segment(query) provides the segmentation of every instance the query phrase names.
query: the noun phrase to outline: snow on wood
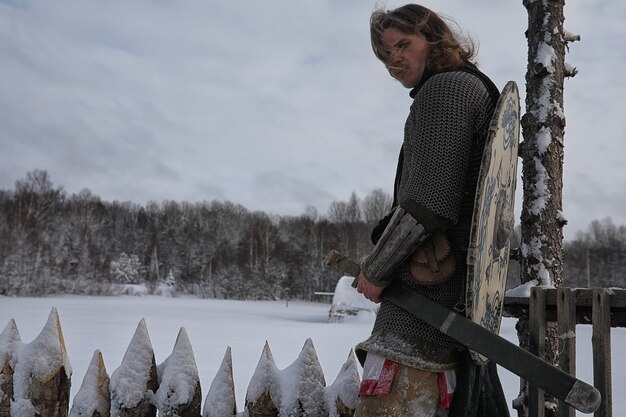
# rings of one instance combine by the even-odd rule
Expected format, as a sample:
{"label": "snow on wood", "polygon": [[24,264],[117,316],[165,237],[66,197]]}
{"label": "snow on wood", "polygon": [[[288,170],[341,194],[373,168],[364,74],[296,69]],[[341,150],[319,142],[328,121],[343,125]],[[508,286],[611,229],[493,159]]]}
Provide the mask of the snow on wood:
{"label": "snow on wood", "polygon": [[154,403],[162,417],[184,417],[199,416],[201,407],[201,391],[198,371],[192,347],[185,328],[181,328],[171,355],[161,364],[157,368],[159,379],[159,387],[154,396]]}
{"label": "snow on wood", "polygon": [[202,417],[230,417],[236,415],[236,400],[232,361],[231,348],[228,346],[220,367],[212,382],[205,399],[204,408]]}
{"label": "snow on wood", "polygon": [[139,323],[128,348],[124,355],[121,365],[113,372],[110,382],[111,396],[111,417],[154,416],[157,409],[152,405],[151,400],[158,387],[157,372],[154,353],[144,318]]}
{"label": "snow on wood", "polygon": [[511,289],[507,290],[505,296],[515,298],[530,298],[531,288],[539,285],[539,280],[532,280],[523,284]]}
{"label": "snow on wood", "polygon": [[536,182],[534,183],[533,202],[529,210],[533,215],[540,215],[544,210],[551,196],[549,186],[550,177],[546,169],[539,158],[535,156],[534,160],[536,173]]}
{"label": "snow on wood", "polygon": [[536,141],[537,139],[537,148],[540,155],[546,152],[552,140],[551,135],[550,129],[545,126],[542,126],[537,134]]}
{"label": "snow on wood", "polygon": [[280,380],[282,387],[282,395],[279,407],[279,416],[314,416],[321,415],[324,404],[324,395],[325,379],[312,341],[309,337],[306,341],[301,352],[296,360],[289,366],[280,372]]}
{"label": "snow on wood", "polygon": [[250,417],[261,417],[269,415],[277,415],[278,411],[278,406],[281,402],[281,390],[279,372],[270,349],[268,342],[266,341],[260,358],[250,382],[246,394],[245,407],[248,412]]}
{"label": "snow on wood", "polygon": [[578,70],[575,66],[571,64],[566,62],[565,65],[564,72],[565,70],[565,77],[573,77],[577,75],[578,74]]}
{"label": "snow on wood", "polygon": [[356,407],[360,382],[358,367],[353,351],[351,350],[346,361],[341,368],[334,382],[329,386],[325,388],[325,406],[329,417],[345,417],[352,416]]}
{"label": "snow on wood", "polygon": [[325,388],[325,379],[312,340],[307,339],[301,352],[296,360],[289,366],[282,371],[277,368],[267,342],[252,378],[246,396],[246,408],[250,417],[259,417],[273,415],[281,417],[294,416],[315,416],[322,415],[324,408]]}
{"label": "snow on wood", "polygon": [[11,416],[30,417],[34,411],[37,415],[56,416],[66,416],[69,408],[70,381],[72,372],[67,353],[58,315],[57,310],[52,308],[46,324],[40,333],[32,342],[22,345],[17,349],[15,363],[13,379],[14,401],[11,405]]}
{"label": "snow on wood", "polygon": [[109,417],[111,405],[110,394],[110,378],[106,370],[102,354],[99,350],[96,350],[89,365],[80,389],[73,399],[73,404],[69,416],[72,417]]}
{"label": "snow on wood", "polygon": [[11,319],[0,335],[0,416],[9,416],[11,400],[13,397],[13,375],[15,363],[15,352],[22,344],[21,339],[15,321]]}
{"label": "snow on wood", "polygon": [[550,73],[554,72],[555,68],[556,56],[554,49],[550,44],[546,42],[542,42],[538,47],[537,54],[535,60],[536,63],[541,65]]}

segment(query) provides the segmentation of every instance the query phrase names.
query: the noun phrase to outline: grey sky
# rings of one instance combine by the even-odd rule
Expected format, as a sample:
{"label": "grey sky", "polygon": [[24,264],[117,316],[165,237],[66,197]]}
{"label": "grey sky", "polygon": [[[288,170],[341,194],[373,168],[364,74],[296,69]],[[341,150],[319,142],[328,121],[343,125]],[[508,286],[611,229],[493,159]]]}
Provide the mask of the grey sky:
{"label": "grey sky", "polygon": [[[410,102],[406,89],[391,79],[369,50],[368,18],[376,2],[361,0],[239,0],[138,1],[70,0],[0,0],[0,188],[13,189],[15,181],[34,169],[47,169],[55,185],[62,185],[69,194],[88,188],[105,200],[129,200],[143,204],[150,200],[228,200],[275,214],[300,214],[311,204],[324,214],[333,200],[346,200],[353,190],[362,197],[376,187],[391,191],[403,126]],[[567,61],[579,69],[579,75],[565,82],[566,117],[564,215],[570,220],[565,236],[586,228],[590,221],[610,216],[619,224],[626,224],[626,111],[622,102],[626,83],[621,73],[626,64],[626,2],[591,0],[566,3],[566,30],[582,35],[583,41],[572,45]],[[515,80],[523,93],[527,49],[524,34],[528,18],[521,1],[443,0],[422,3],[451,17],[480,44],[480,66],[502,88],[507,80]],[[405,2],[387,1],[387,7],[397,7]]]}

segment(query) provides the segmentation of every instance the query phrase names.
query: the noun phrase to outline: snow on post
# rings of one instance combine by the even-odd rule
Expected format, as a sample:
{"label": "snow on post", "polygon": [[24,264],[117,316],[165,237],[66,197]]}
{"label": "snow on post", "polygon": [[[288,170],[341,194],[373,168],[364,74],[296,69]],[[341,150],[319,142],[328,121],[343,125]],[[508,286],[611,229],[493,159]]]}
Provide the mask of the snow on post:
{"label": "snow on post", "polygon": [[232,361],[231,348],[228,347],[220,367],[213,380],[206,396],[203,410],[202,417],[232,417],[236,416],[237,410]]}
{"label": "snow on post", "polygon": [[245,402],[245,407],[249,414],[249,417],[257,417],[278,416],[278,405],[280,405],[281,399],[280,372],[276,366],[268,342],[266,341],[260,358],[247,390]]}
{"label": "snow on post", "polygon": [[250,417],[258,417],[277,416],[281,417],[310,416],[319,416],[323,414],[325,393],[325,379],[312,341],[308,338],[301,352],[298,357],[292,364],[282,371],[277,368],[270,351],[269,346],[266,342],[261,358],[249,385],[246,397],[246,408]]}
{"label": "snow on post", "polygon": [[110,394],[110,379],[105,367],[102,354],[99,350],[96,350],[93,356],[82,383],[81,387],[73,400],[73,404],[68,417],[109,417],[111,405]]}
{"label": "snow on post", "polygon": [[149,337],[145,321],[141,319],[120,366],[113,373],[110,380],[111,400],[111,417],[156,417],[156,409],[151,401],[158,388],[157,370],[154,353]]}
{"label": "snow on post", "polygon": [[324,403],[324,395],[325,379],[312,341],[309,337],[306,341],[300,354],[294,363],[281,372],[282,395],[282,399],[279,410],[279,416],[314,416],[321,415]]}
{"label": "snow on post", "polygon": [[360,383],[360,379],[358,371],[358,366],[352,349],[351,349],[347,359],[343,365],[334,382],[329,386],[325,388],[325,401],[326,409],[329,417],[352,417],[355,411]]}
{"label": "snow on post", "polygon": [[185,329],[181,328],[171,355],[161,364],[157,368],[159,379],[159,387],[154,396],[154,403],[159,411],[159,415],[165,417],[199,417],[201,408],[201,390],[198,370],[190,341]]}
{"label": "snow on post", "polygon": [[68,414],[71,377],[72,372],[67,353],[58,315],[57,310],[52,308],[48,321],[40,333],[32,342],[20,346],[16,352],[13,384],[14,400],[11,404],[11,416],[29,417],[34,416],[47,416],[64,417]]}
{"label": "snow on post", "polygon": [[15,355],[16,350],[22,345],[21,339],[15,321],[11,319],[0,335],[0,416],[9,416],[11,400],[13,397],[13,379]]}

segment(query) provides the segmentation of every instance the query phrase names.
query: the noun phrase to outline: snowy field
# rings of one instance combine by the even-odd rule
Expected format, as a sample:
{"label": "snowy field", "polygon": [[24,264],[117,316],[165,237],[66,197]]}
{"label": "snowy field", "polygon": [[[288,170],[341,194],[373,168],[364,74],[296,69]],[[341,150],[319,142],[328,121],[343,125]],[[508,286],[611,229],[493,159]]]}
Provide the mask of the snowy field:
{"label": "snowy field", "polygon": [[[71,393],[72,399],[80,387],[94,350],[101,350],[109,375],[118,367],[140,320],[145,318],[158,365],[171,353],[179,329],[184,326],[191,341],[199,371],[204,400],[207,390],[220,365],[227,347],[232,347],[232,352],[238,411],[243,409],[246,389],[262,352],[264,342],[268,341],[278,368],[284,369],[296,359],[307,338],[312,338],[328,384],[332,383],[353,346],[368,336],[374,319],[373,313],[364,312],[341,323],[327,323],[329,304],[296,302],[265,302],[213,300],[182,297],[170,298],[152,296],[138,297],[87,297],[66,296],[45,298],[18,298],[0,297],[0,330],[11,318],[15,319],[23,342],[27,343],[33,340],[45,324],[52,307],[57,307],[73,372]],[[621,355],[626,344],[626,328],[612,331],[613,416],[626,415],[626,398],[623,394],[626,383],[626,362]],[[578,325],[577,330],[577,367],[579,377],[592,384],[591,326]],[[500,373],[508,403],[518,395],[519,379],[502,368]],[[501,335],[512,341],[516,341],[514,320],[504,319]]]}

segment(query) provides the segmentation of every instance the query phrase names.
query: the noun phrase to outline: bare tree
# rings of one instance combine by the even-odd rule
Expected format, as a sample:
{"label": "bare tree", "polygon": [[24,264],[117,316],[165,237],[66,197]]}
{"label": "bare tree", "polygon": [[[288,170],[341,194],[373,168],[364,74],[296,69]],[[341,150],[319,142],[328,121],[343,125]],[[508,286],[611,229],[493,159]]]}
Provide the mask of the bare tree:
{"label": "bare tree", "polygon": [[[563,82],[565,77],[575,75],[575,70],[566,69],[565,56],[567,42],[575,39],[564,31],[564,0],[541,1],[537,0],[522,0],[528,12],[528,29],[526,33],[528,44],[528,63],[526,77],[526,114],[522,117],[523,141],[520,147],[523,164],[523,199],[521,219],[522,228],[521,261],[521,283],[533,281],[538,285],[558,286],[562,283],[563,257],[563,228],[566,222],[562,213],[562,178],[565,117],[563,107]],[[558,353],[555,323],[547,328],[546,359],[556,364]],[[527,386],[524,382],[520,388],[520,397],[513,402],[520,416],[527,414]],[[517,326],[520,346],[528,347],[528,319],[520,319]],[[545,399],[550,406],[546,408],[546,416],[557,416],[557,406],[553,399]]]}
{"label": "bare tree", "polygon": [[392,197],[380,188],[372,190],[363,200],[362,207],[363,220],[369,225],[374,225],[386,215],[391,208],[392,202]]}

